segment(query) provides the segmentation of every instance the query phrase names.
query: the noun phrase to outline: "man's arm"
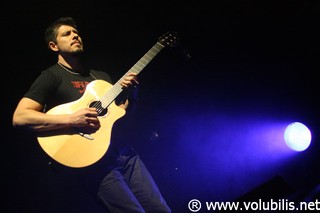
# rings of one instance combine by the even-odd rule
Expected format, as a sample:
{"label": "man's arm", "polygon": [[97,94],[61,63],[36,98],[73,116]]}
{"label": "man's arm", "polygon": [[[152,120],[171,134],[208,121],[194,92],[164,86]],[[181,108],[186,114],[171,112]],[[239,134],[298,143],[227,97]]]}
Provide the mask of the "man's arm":
{"label": "man's arm", "polygon": [[97,117],[97,112],[95,108],[87,108],[81,109],[71,114],[51,115],[41,112],[43,106],[37,102],[29,98],[24,97],[20,101],[17,106],[13,115],[12,123],[15,128],[22,128],[37,132],[40,132],[50,130],[59,129],[67,127],[89,127],[95,129],[100,129],[100,123]]}

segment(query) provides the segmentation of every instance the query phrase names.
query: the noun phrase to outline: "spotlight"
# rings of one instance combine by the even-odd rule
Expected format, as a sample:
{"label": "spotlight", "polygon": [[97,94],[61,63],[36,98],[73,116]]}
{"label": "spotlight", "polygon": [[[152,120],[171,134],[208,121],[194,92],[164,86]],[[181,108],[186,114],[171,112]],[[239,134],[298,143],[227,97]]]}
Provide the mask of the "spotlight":
{"label": "spotlight", "polygon": [[311,142],[311,133],[307,126],[299,122],[294,122],[290,124],[289,124],[286,129],[284,134],[284,138],[287,145],[287,146],[293,150],[298,151],[302,151],[306,150],[309,146]]}

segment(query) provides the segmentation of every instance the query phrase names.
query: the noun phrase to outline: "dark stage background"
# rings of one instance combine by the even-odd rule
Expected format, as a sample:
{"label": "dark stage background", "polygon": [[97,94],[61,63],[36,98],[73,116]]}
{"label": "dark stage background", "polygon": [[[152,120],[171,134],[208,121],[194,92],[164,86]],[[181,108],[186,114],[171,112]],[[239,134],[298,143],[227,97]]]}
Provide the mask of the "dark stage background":
{"label": "dark stage background", "polygon": [[[132,97],[131,104],[125,117],[114,125],[113,134],[114,141],[121,143],[125,141],[136,148],[157,182],[161,191],[174,212],[189,212],[187,206],[190,199],[198,199],[203,202],[210,201],[229,201],[265,198],[292,198],[296,200],[305,200],[319,184],[319,92],[318,73],[319,67],[320,1],[206,1],[132,1],[128,2],[114,1],[7,1],[2,3],[1,24],[3,90],[1,107],[2,135],[1,199],[3,212],[102,212],[101,208],[72,177],[66,178],[60,170],[47,168],[49,160],[32,135],[13,129],[11,125],[11,117],[17,103],[39,72],[56,61],[47,49],[43,37],[45,27],[59,16],[74,16],[78,21],[90,63],[96,68],[108,71],[117,80],[157,42],[158,37],[169,31],[179,32],[180,42],[176,48],[162,50],[141,73],[139,77],[140,83]],[[303,152],[293,152],[284,144],[283,133],[286,125],[296,121],[303,122],[311,129],[313,139],[309,148]]]}

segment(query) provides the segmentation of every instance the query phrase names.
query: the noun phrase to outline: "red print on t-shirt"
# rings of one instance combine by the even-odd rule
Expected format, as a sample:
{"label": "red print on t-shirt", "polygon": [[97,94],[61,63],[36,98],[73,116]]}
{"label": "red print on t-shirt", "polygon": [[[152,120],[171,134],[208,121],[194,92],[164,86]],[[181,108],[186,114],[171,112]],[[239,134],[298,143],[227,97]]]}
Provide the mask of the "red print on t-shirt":
{"label": "red print on t-shirt", "polygon": [[86,81],[71,81],[72,84],[74,88],[75,88],[79,89],[79,93],[81,94],[84,93],[86,86],[90,83]]}

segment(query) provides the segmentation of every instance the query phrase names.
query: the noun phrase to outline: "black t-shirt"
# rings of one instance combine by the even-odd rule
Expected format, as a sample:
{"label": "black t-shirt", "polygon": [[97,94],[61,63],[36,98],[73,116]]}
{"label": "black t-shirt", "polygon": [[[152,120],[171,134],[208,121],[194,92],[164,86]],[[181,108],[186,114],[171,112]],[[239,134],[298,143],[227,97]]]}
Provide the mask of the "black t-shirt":
{"label": "black t-shirt", "polygon": [[92,81],[97,79],[101,79],[106,81],[111,84],[112,82],[111,77],[106,73],[102,71],[91,70],[86,74],[78,74],[68,70],[62,67],[58,64],[56,64],[41,72],[41,73],[34,82],[24,96],[33,100],[41,104],[46,107],[46,111],[50,109],[55,106],[65,103],[71,102],[81,98],[85,90],[87,85]]}

